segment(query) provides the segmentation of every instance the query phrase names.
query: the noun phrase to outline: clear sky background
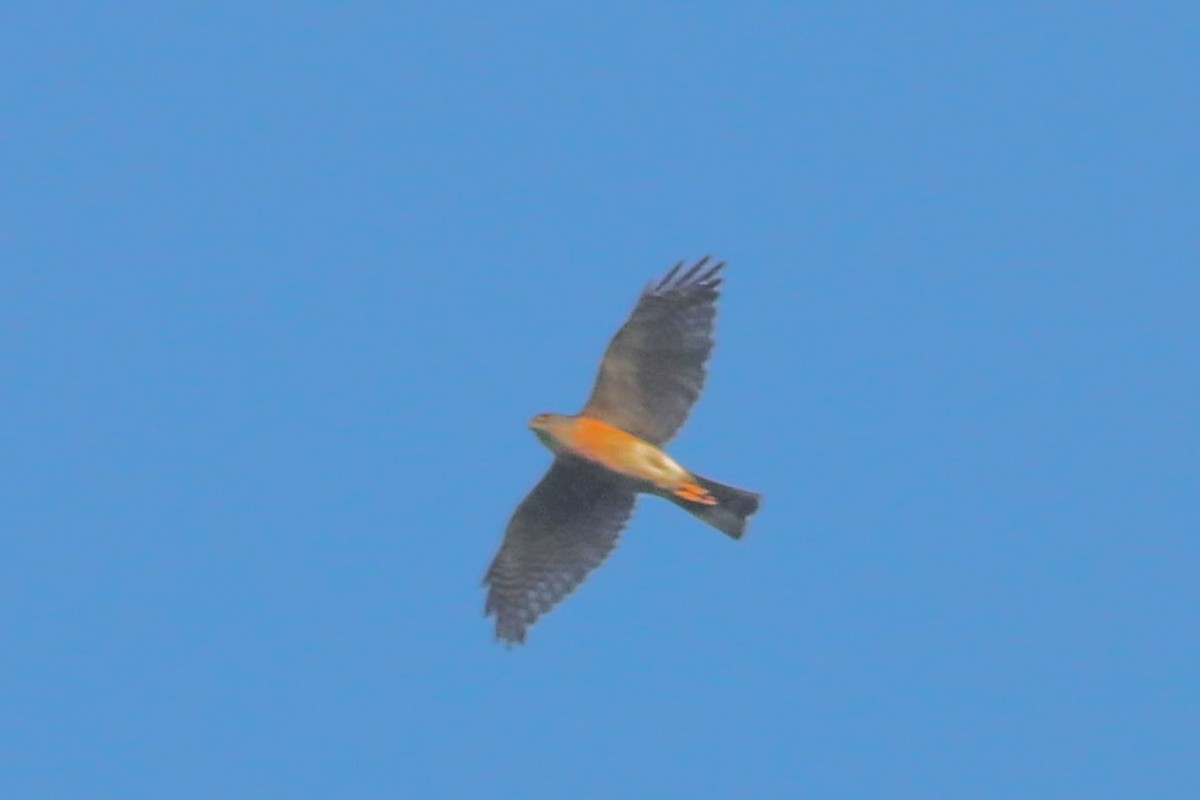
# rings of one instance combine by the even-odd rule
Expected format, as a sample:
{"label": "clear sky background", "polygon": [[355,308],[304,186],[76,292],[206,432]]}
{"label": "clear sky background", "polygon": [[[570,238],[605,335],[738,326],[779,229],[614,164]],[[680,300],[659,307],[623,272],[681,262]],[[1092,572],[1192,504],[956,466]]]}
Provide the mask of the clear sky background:
{"label": "clear sky background", "polygon": [[[1194,798],[1200,795],[1200,89],[1200,9],[1193,3],[293,3],[12,3],[0,16],[2,471],[0,486],[0,794],[7,798],[658,797]],[[612,559],[513,651],[494,643],[479,583],[513,509],[551,460],[525,426],[532,413],[579,409],[603,349],[649,279],[706,252],[730,261],[708,390],[671,452],[698,471],[766,495],[746,539],[734,543],[663,501],[645,500]]]}

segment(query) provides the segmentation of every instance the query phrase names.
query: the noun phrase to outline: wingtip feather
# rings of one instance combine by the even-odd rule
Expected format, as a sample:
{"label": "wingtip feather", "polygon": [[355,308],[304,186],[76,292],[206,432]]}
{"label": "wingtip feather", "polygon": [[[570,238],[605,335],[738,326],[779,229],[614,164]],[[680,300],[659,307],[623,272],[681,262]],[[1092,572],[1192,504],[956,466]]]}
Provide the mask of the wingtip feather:
{"label": "wingtip feather", "polygon": [[661,279],[651,282],[647,288],[646,294],[658,294],[692,288],[700,288],[714,290],[718,289],[724,279],[719,275],[726,265],[726,261],[718,261],[714,264],[712,255],[705,255],[680,274],[687,261],[677,262]]}

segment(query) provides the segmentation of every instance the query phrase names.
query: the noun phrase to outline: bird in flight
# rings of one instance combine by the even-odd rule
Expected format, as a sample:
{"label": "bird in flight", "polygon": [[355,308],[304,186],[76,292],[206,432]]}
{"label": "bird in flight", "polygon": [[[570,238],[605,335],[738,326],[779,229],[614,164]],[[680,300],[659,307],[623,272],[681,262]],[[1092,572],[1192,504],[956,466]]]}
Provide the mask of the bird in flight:
{"label": "bird in flight", "polygon": [[529,627],[575,589],[609,555],[630,518],[639,492],[667,499],[736,540],[744,534],[747,519],[759,509],[760,495],[712,481],[686,469],[662,450],[686,420],[704,385],[724,261],[711,265],[707,256],[685,271],[681,262],[643,291],[631,315],[609,344],[590,398],[578,416],[538,413],[528,425],[556,457],[547,474],[518,506],[507,527],[503,541],[483,581],[488,590],[484,614],[496,617],[496,638],[510,644],[523,643]]}

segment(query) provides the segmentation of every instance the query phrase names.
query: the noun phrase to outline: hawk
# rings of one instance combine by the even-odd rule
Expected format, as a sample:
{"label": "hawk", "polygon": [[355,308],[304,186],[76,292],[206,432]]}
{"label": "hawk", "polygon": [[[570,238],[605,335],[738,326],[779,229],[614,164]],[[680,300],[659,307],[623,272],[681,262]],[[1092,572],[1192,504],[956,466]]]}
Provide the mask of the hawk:
{"label": "hawk", "polygon": [[742,538],[748,518],[758,510],[761,497],[755,493],[718,483],[685,469],[662,449],[686,420],[704,385],[724,261],[712,265],[706,256],[684,272],[682,261],[643,291],[631,315],[612,340],[602,360],[593,392],[581,412],[574,416],[546,413],[535,415],[528,425],[556,457],[545,477],[518,506],[507,527],[503,541],[483,581],[488,590],[484,614],[495,617],[496,638],[510,644],[524,642],[528,628],[575,589],[610,554],[631,517],[638,493],[653,494],[671,501],[732,538]]}

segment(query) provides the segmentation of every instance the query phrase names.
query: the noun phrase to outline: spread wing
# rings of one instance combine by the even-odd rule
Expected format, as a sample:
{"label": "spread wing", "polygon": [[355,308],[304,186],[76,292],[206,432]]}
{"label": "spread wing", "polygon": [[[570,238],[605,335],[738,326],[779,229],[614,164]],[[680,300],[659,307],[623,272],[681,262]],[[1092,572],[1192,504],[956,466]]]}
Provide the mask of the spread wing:
{"label": "spread wing", "polygon": [[496,616],[496,637],[511,644],[524,642],[527,628],[569,594],[611,553],[632,512],[636,497],[619,476],[571,456],[559,456],[542,480],[519,505],[507,528],[503,542],[483,581],[489,589],[485,609],[486,616]]}
{"label": "spread wing", "polygon": [[681,275],[682,261],[657,283],[646,288],[631,315],[613,339],[603,359],[596,384],[582,414],[600,419],[659,446],[671,438],[685,421],[705,382],[705,365],[713,346],[713,326],[724,261],[709,268],[707,256]]}

